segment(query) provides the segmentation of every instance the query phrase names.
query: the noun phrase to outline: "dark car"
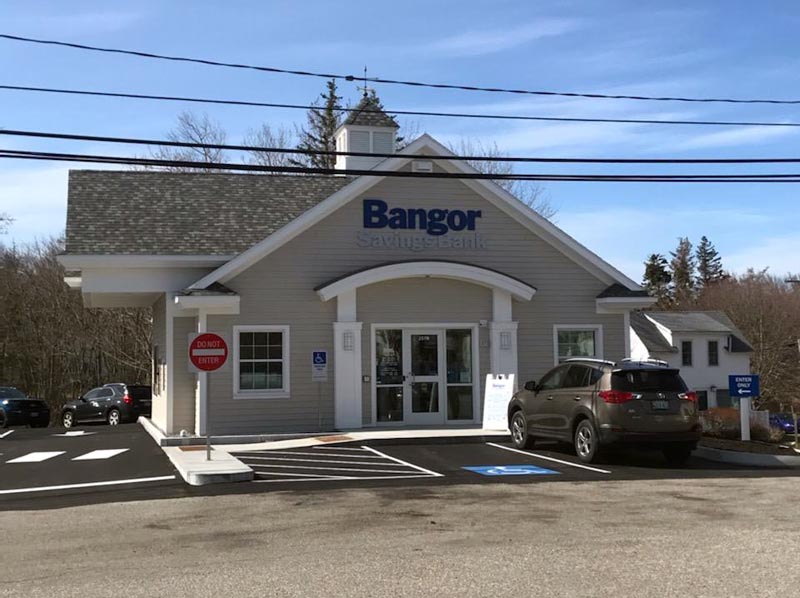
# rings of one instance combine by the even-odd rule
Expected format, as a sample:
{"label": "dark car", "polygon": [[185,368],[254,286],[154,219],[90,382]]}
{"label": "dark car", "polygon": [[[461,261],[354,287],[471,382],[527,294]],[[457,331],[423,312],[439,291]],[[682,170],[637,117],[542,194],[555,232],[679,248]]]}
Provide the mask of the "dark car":
{"label": "dark car", "polygon": [[50,419],[50,410],[46,402],[42,400],[28,397],[25,393],[13,387],[0,387],[0,429],[13,425],[28,425],[32,427],[47,427]]}
{"label": "dark car", "polygon": [[794,417],[790,414],[782,413],[778,413],[769,415],[769,422],[771,427],[778,428],[787,434],[796,432],[795,431]]}
{"label": "dark car", "polygon": [[106,422],[111,425],[135,421],[141,415],[146,415],[150,413],[152,399],[149,386],[128,386],[123,383],[111,383],[91,390],[77,400],[69,402],[62,407],[61,420],[64,427],[69,428],[79,423],[96,422]]}
{"label": "dark car", "polygon": [[530,448],[538,437],[572,442],[580,461],[595,462],[605,447],[632,444],[660,448],[670,464],[680,465],[687,461],[701,436],[696,393],[688,390],[677,369],[671,368],[664,362],[655,360],[639,361],[624,360],[618,363],[591,359],[570,359],[546,373],[539,383],[527,382],[524,389],[513,395],[508,408],[508,420],[514,444],[520,448]]}

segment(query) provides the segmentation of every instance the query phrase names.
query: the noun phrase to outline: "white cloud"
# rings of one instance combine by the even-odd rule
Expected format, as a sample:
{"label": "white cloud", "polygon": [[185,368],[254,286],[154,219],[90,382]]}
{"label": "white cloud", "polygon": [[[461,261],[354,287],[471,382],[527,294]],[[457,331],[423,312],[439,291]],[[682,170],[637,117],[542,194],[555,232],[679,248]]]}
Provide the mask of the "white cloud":
{"label": "white cloud", "polygon": [[436,41],[426,45],[426,52],[437,52],[451,56],[459,56],[463,57],[485,55],[511,49],[542,38],[557,36],[574,31],[578,28],[578,21],[571,19],[540,19],[534,22],[519,26],[479,31],[468,31]]}
{"label": "white cloud", "polygon": [[763,127],[754,126],[720,131],[692,136],[687,139],[670,144],[671,149],[686,150],[749,145],[757,145],[768,142],[774,139],[796,134],[797,130],[793,128]]}

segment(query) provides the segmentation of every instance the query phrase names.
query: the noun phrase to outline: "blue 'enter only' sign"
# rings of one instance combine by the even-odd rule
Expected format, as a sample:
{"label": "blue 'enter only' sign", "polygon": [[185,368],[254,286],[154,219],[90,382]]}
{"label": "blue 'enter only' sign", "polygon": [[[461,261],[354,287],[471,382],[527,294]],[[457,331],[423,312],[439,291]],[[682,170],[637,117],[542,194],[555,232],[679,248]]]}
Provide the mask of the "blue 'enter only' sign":
{"label": "blue 'enter only' sign", "polygon": [[760,397],[759,376],[749,374],[747,375],[729,375],[729,392],[731,397],[745,398]]}
{"label": "blue 'enter only' sign", "polygon": [[498,465],[494,466],[479,466],[463,467],[463,469],[477,473],[486,476],[509,476],[558,474],[559,472],[531,465],[507,465],[501,466]]}

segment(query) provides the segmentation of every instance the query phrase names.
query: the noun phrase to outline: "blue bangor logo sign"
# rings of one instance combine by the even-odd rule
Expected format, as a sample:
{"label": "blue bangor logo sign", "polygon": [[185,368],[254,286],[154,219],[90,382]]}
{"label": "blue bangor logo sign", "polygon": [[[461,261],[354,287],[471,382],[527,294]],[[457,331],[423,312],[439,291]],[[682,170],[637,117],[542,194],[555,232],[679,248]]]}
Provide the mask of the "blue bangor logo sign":
{"label": "blue bangor logo sign", "polygon": [[381,229],[386,228],[404,230],[424,230],[428,235],[437,236],[444,235],[451,231],[474,231],[476,227],[476,220],[482,216],[481,210],[468,210],[407,208],[390,208],[385,201],[377,199],[364,199],[363,204],[363,227],[369,229]]}

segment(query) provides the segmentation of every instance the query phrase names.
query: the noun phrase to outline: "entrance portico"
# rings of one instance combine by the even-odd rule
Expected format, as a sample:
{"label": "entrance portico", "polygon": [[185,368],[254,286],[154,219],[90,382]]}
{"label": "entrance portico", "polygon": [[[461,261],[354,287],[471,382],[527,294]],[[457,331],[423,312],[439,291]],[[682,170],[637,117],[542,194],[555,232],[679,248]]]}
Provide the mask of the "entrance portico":
{"label": "entrance portico", "polygon": [[[401,279],[441,278],[470,283],[491,289],[491,321],[461,321],[457,304],[452,306],[453,322],[420,323],[406,322],[372,323],[370,329],[370,371],[368,375],[372,397],[372,423],[376,425],[397,424],[436,424],[480,421],[480,365],[478,361],[478,327],[488,325],[490,354],[489,372],[517,374],[517,322],[513,321],[512,300],[530,301],[537,290],[525,282],[488,268],[456,262],[427,260],[392,263],[361,270],[322,285],[315,290],[324,302],[337,298],[337,320],[334,324],[334,366],[335,370],[334,407],[336,428],[341,429],[362,428],[362,323],[358,318],[357,295],[360,287]],[[416,301],[425,302],[426,297],[418,297]]]}

